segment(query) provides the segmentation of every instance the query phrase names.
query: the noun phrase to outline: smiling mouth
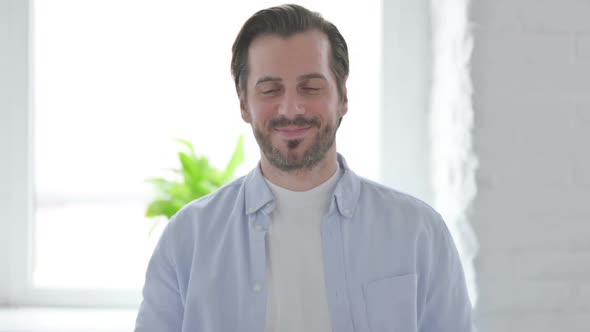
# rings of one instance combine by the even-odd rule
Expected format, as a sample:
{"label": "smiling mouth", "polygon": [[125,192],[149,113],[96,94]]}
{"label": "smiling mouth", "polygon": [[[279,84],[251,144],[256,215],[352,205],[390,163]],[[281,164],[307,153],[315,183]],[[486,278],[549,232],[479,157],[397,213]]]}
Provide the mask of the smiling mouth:
{"label": "smiling mouth", "polygon": [[276,131],[283,136],[289,138],[293,138],[301,136],[305,134],[312,126],[307,126],[303,127],[299,126],[282,126],[284,127],[279,127],[275,128],[275,132]]}

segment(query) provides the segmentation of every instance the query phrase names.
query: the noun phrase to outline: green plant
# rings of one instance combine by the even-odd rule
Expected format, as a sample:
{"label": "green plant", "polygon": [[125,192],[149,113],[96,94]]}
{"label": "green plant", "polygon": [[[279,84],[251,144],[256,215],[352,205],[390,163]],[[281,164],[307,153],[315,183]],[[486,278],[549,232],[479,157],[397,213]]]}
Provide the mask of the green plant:
{"label": "green plant", "polygon": [[162,177],[154,178],[150,178],[146,180],[154,186],[156,193],[156,197],[148,206],[144,215],[149,218],[164,216],[169,219],[181,208],[188,203],[196,199],[211,193],[233,179],[237,167],[245,160],[243,137],[244,136],[240,135],[232,157],[223,172],[211,165],[206,157],[196,155],[193,144],[186,140],[180,139],[176,140],[183,145],[185,149],[177,154],[181,164],[181,168],[172,170],[179,176],[177,180]]}

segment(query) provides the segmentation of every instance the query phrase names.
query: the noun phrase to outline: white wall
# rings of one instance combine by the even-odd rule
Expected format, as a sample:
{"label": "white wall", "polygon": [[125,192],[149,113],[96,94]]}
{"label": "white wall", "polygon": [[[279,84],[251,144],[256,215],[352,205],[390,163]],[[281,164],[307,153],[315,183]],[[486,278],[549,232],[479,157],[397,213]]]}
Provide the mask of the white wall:
{"label": "white wall", "polygon": [[590,1],[576,0],[479,0],[472,3],[471,18],[474,23],[475,43],[472,66],[475,116],[474,144],[480,163],[478,174],[478,194],[473,209],[473,222],[481,245],[477,266],[479,278],[479,325],[482,332],[536,331],[589,331],[590,327]]}

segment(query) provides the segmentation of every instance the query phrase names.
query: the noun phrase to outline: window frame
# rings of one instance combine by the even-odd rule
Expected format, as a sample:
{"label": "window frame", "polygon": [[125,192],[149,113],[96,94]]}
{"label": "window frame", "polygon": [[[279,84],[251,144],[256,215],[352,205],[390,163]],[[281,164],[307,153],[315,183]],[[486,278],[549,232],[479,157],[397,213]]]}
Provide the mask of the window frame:
{"label": "window frame", "polygon": [[[0,271],[9,271],[0,275],[0,306],[38,306],[136,308],[141,300],[140,291],[108,290],[70,290],[34,288],[32,279],[34,226],[33,219],[34,198],[33,167],[33,120],[34,112],[32,84],[32,26],[33,0],[7,0],[0,2],[0,50],[4,50],[0,63],[0,82],[0,155],[3,160],[0,165],[0,251],[9,254],[0,256]],[[380,165],[384,184],[420,197],[429,202],[433,200],[430,178],[428,135],[427,102],[430,74],[429,0],[395,0],[381,2],[382,9],[383,49],[382,62],[383,68],[380,115],[382,119],[381,136],[382,154]],[[395,49],[409,50],[414,56],[400,55]],[[423,179],[420,183],[403,180],[413,178]],[[407,109],[420,110],[409,116]],[[399,130],[405,137],[400,141]],[[404,79],[412,84],[403,84]]]}
{"label": "window frame", "polygon": [[[0,303],[8,304],[16,302],[26,291],[27,274],[31,251],[29,247],[32,233],[31,217],[32,205],[31,194],[32,182],[29,176],[32,156],[29,147],[31,140],[31,129],[28,125],[31,118],[31,111],[29,83],[31,71],[29,58],[30,42],[29,37],[30,27],[29,23],[30,5],[29,1],[2,1],[0,5],[0,45],[8,52],[2,52],[4,61],[0,61],[0,72],[6,74],[0,76],[0,154],[3,158],[0,164],[0,221],[0,250],[8,255],[0,255],[0,270],[8,273],[0,273]],[[23,222],[10,222],[13,220],[22,220]]]}
{"label": "window frame", "polygon": [[[124,308],[137,307],[141,299],[140,291],[122,290],[71,290],[34,288],[32,277],[34,235],[33,210],[34,206],[33,159],[33,126],[34,106],[32,102],[32,79],[33,69],[31,60],[32,48],[32,26],[33,0],[9,0],[0,2],[0,31],[6,32],[0,35],[0,47],[5,50],[3,59],[0,63],[0,72],[7,74],[0,76],[0,154],[3,158],[0,164],[0,238],[0,252],[9,254],[0,256],[0,271],[8,271],[0,274],[0,306],[43,306]],[[18,219],[23,222],[10,222]]]}

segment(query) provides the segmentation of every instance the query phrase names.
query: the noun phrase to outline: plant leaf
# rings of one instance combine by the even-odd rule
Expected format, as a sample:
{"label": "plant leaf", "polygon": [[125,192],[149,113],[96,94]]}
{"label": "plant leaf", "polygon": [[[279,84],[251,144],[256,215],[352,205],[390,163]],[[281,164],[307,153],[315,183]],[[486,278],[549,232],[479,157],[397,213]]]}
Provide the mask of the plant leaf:
{"label": "plant leaf", "polygon": [[155,187],[156,197],[148,206],[145,213],[147,217],[156,217],[163,216],[169,219],[174,215],[185,205],[194,200],[209,194],[216,190],[232,178],[238,166],[245,161],[243,137],[241,134],[227,167],[222,171],[211,165],[206,157],[198,157],[195,153],[193,144],[187,140],[177,139],[177,141],[185,146],[188,150],[178,152],[178,157],[181,164],[181,169],[173,169],[174,175],[177,179],[173,180],[162,177],[152,178],[145,179]]}
{"label": "plant leaf", "polygon": [[183,183],[169,183],[163,192],[164,198],[168,199],[172,199],[186,203],[190,202],[192,196],[191,189]]}
{"label": "plant leaf", "polygon": [[169,219],[183,206],[182,203],[172,200],[156,200],[148,205],[145,215],[146,217],[150,217],[165,216]]}
{"label": "plant leaf", "polygon": [[195,151],[194,146],[190,141],[178,138],[177,137],[176,141],[184,145],[188,148],[191,155],[196,157],[196,155]]}
{"label": "plant leaf", "polygon": [[221,176],[221,180],[222,184],[226,183],[233,177],[235,172],[239,165],[243,163],[245,159],[244,142],[243,135],[239,135],[238,141],[231,158],[229,162]]}
{"label": "plant leaf", "polygon": [[188,154],[184,152],[178,152],[178,156],[181,162],[184,177],[186,183],[196,183],[201,177],[201,170],[197,162],[197,158]]}

